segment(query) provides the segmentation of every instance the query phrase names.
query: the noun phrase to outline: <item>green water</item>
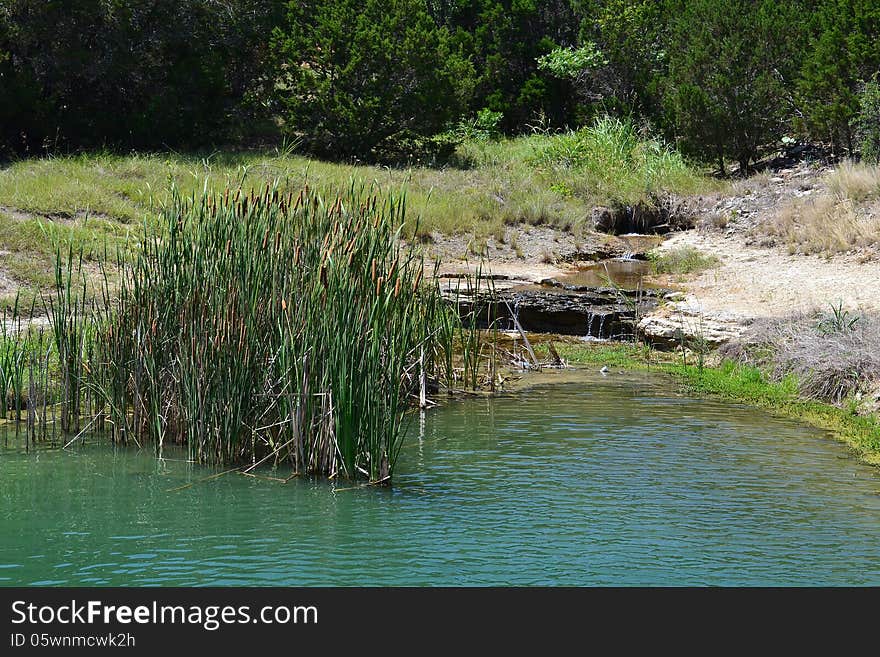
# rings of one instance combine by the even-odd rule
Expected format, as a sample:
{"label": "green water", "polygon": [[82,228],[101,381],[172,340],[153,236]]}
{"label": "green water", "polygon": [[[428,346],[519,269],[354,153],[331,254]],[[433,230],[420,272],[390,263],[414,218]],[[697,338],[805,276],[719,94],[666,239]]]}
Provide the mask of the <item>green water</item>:
{"label": "green water", "polygon": [[844,448],[819,432],[748,408],[677,396],[665,380],[641,375],[587,375],[577,383],[537,388],[514,397],[463,402],[429,413],[422,428],[416,418],[401,458],[393,490],[355,489],[314,480],[280,484],[231,474],[177,491],[170,490],[205,477],[206,470],[178,461],[157,462],[149,454],[90,445],[68,454],[53,450],[27,456],[12,449],[0,452],[0,585],[354,585],[377,584],[449,585],[812,584],[880,584],[880,483],[877,470],[854,461]]}

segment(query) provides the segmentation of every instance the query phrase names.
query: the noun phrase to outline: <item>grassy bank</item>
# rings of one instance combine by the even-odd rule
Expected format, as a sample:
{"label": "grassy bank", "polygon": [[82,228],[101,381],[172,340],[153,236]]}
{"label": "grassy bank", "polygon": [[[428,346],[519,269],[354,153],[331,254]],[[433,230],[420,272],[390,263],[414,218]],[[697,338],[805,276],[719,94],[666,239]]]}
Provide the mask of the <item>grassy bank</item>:
{"label": "grassy bank", "polygon": [[227,188],[262,189],[268,182],[277,181],[280,193],[297,192],[305,185],[321,189],[345,189],[353,179],[376,185],[383,191],[405,191],[409,221],[404,234],[419,231],[420,235],[470,233],[483,237],[503,232],[506,225],[546,224],[574,232],[586,232],[594,205],[634,204],[666,193],[687,194],[717,187],[717,183],[688,165],[678,154],[653,140],[639,137],[633,125],[608,118],[585,130],[560,134],[538,134],[512,139],[468,141],[461,144],[452,160],[445,166],[394,168],[324,162],[297,155],[292,149],[253,152],[175,153],[118,155],[105,153],[15,161],[0,168],[0,297],[15,287],[45,288],[52,281],[52,255],[57,247],[83,249],[85,260],[103,260],[105,242],[113,253],[143,221],[152,227],[171,199],[172,186],[185,196],[205,190],[217,193]]}
{"label": "grassy bank", "polygon": [[880,465],[880,419],[875,414],[859,415],[852,405],[836,405],[806,398],[800,393],[797,376],[789,375],[775,381],[766,369],[725,360],[716,366],[699,367],[692,364],[682,364],[681,356],[670,352],[662,352],[631,344],[561,344],[556,347],[561,356],[570,364],[653,371],[670,376],[674,382],[693,394],[717,396],[734,402],[752,405],[783,416],[798,419],[833,433],[863,460],[874,465]]}

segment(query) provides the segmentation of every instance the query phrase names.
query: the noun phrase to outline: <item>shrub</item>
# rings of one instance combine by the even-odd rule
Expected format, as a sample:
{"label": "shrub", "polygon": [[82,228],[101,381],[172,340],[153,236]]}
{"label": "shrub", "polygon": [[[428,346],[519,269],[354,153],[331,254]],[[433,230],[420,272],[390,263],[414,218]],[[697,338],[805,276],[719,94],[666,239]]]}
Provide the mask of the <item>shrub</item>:
{"label": "shrub", "polygon": [[722,354],[744,363],[768,368],[776,380],[794,375],[800,392],[810,398],[838,403],[858,393],[866,391],[880,380],[880,318],[872,315],[854,316],[840,305],[827,312],[795,315],[787,318],[766,319],[755,322],[741,340],[723,347]]}
{"label": "shrub", "polygon": [[337,159],[398,160],[406,150],[420,145],[419,140],[437,133],[461,112],[473,73],[469,62],[457,52],[446,29],[437,27],[427,12],[424,3],[417,0],[394,2],[344,0],[331,3],[309,1],[289,3],[286,23],[274,33],[272,45],[278,77],[276,96],[285,120],[285,131],[302,137],[304,145],[314,153]]}
{"label": "shrub", "polygon": [[733,157],[739,164],[741,173],[746,173],[760,146],[779,137],[786,113],[784,80],[793,60],[789,44],[791,28],[797,21],[789,4],[760,0],[695,0],[684,4],[672,21],[670,41],[666,104],[674,119],[676,131],[683,145],[692,153],[716,160],[723,174],[725,157]]}

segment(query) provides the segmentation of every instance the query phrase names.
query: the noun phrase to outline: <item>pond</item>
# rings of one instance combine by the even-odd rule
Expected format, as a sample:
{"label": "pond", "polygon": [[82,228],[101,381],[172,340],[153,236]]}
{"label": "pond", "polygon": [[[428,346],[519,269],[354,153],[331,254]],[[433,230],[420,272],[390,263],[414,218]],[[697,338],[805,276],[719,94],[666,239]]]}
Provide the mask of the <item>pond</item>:
{"label": "pond", "polygon": [[644,277],[651,275],[653,271],[652,264],[646,260],[619,258],[617,259],[605,260],[582,266],[573,272],[554,279],[557,283],[564,287],[576,288],[608,287],[612,285],[624,290],[653,289],[659,286],[645,281]]}
{"label": "pond", "polygon": [[205,481],[211,471],[178,460],[156,461],[149,452],[93,445],[66,452],[47,450],[28,455],[10,448],[0,452],[0,480],[4,499],[0,511],[0,585],[713,585],[880,584],[880,484],[877,470],[858,462],[824,433],[744,406],[680,396],[667,379],[650,375],[584,373],[577,381],[537,387],[505,397],[454,402],[428,413],[423,422],[415,415],[391,490],[352,487],[351,483],[301,480],[283,484],[230,474]]}

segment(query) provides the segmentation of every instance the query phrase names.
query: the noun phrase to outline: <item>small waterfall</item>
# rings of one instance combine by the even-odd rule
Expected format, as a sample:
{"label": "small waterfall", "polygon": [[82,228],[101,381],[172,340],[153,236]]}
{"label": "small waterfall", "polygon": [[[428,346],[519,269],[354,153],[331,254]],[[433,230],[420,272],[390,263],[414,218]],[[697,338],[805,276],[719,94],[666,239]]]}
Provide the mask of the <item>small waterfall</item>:
{"label": "small waterfall", "polygon": [[636,253],[631,251],[627,251],[623,253],[624,254],[617,259],[627,261],[635,260]]}
{"label": "small waterfall", "polygon": [[[605,339],[604,332],[604,326],[606,318],[606,314],[601,312],[597,312],[590,310],[588,314],[586,333],[583,339],[588,341],[591,340],[601,340]],[[594,334],[594,325],[596,329]]]}

